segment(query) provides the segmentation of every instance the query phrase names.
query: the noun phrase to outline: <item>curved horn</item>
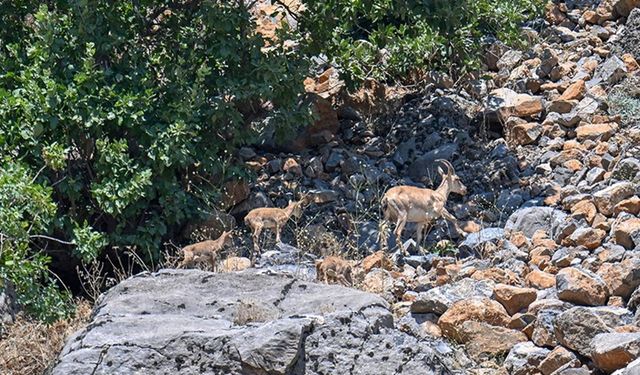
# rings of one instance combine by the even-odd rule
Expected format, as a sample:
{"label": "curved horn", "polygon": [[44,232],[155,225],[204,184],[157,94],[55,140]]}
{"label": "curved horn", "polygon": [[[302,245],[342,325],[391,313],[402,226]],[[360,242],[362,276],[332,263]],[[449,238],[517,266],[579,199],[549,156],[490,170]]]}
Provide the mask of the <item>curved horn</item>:
{"label": "curved horn", "polygon": [[447,168],[447,173],[448,175],[452,175],[456,173],[455,172],[454,169],[452,165],[448,160],[442,159],[435,160],[445,165]]}

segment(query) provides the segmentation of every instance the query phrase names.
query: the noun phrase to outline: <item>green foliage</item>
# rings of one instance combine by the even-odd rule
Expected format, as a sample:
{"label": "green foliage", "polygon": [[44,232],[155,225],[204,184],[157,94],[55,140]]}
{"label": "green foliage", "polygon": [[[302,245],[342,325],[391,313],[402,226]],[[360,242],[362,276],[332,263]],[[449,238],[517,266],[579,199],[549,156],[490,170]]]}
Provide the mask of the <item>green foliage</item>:
{"label": "green foliage", "polygon": [[436,254],[442,256],[456,256],[459,252],[459,250],[453,242],[444,240],[446,241],[441,241],[427,248],[427,252]]}
{"label": "green foliage", "polygon": [[614,88],[608,96],[608,100],[609,112],[614,115],[621,115],[624,125],[630,126],[635,125],[640,123],[640,88],[639,90],[640,79],[635,77],[630,77]]}
{"label": "green foliage", "polygon": [[482,36],[492,35],[508,43],[517,45],[521,43],[520,28],[524,21],[541,13],[544,0],[428,0],[329,0],[307,2],[308,7],[301,24],[310,40],[309,47],[313,53],[324,53],[343,68],[351,82],[357,82],[367,78],[373,78],[384,81],[395,80],[404,80],[413,75],[419,76],[421,71],[427,69],[439,69],[454,73],[477,68]]}
{"label": "green foliage", "polygon": [[106,237],[103,233],[95,231],[85,221],[82,226],[76,226],[73,230],[75,249],[74,247],[75,255],[77,256],[87,263],[88,263],[95,259],[103,248],[109,244]]}
{"label": "green foliage", "polygon": [[[268,45],[256,31],[253,18],[243,2],[211,0],[174,2],[167,0],[110,1],[62,0],[39,2],[27,0],[0,4],[0,120],[0,227],[5,238],[0,275],[16,282],[24,304],[33,307],[34,314],[43,318],[43,312],[64,300],[64,294],[51,292],[55,286],[46,270],[50,259],[40,247],[54,246],[72,252],[81,261],[91,261],[106,246],[128,247],[154,261],[160,256],[162,239],[174,237],[186,222],[197,218],[216,200],[220,186],[230,175],[242,173],[229,161],[234,149],[256,139],[267,126],[277,134],[292,134],[291,129],[304,124],[310,117],[308,109],[299,104],[308,63],[281,42],[271,41]],[[283,38],[298,39],[291,31],[283,30]],[[49,241],[38,234],[50,235],[61,241]],[[50,296],[52,300],[36,300],[38,296]]]}
{"label": "green foliage", "polygon": [[307,113],[297,106],[306,65],[302,60],[293,58],[290,51],[277,43],[266,51],[264,40],[255,33],[248,9],[234,3],[218,1],[188,2],[182,5],[171,2],[58,1],[34,7],[31,21],[18,22],[9,12],[0,14],[2,20],[13,20],[16,34],[6,35],[0,55],[0,129],[4,135],[0,145],[0,151],[24,162],[34,170],[45,167],[41,180],[56,186],[53,193],[63,218],[61,225],[67,238],[72,238],[76,222],[87,222],[95,231],[106,233],[111,245],[132,246],[157,253],[162,238],[197,214],[203,199],[214,197],[218,182],[224,179],[221,160],[235,148],[255,138],[257,134],[248,119],[261,112],[268,103],[273,109],[269,115],[278,128],[290,128],[303,122]]}
{"label": "green foliage", "polygon": [[55,218],[56,207],[51,198],[51,189],[33,182],[34,178],[24,166],[10,162],[4,162],[0,171],[0,279],[12,280],[18,295],[18,302],[37,318],[46,321],[54,321],[70,312],[70,300],[67,293],[59,291],[48,269],[49,257],[41,251],[34,251],[28,248],[31,233],[46,232]]}

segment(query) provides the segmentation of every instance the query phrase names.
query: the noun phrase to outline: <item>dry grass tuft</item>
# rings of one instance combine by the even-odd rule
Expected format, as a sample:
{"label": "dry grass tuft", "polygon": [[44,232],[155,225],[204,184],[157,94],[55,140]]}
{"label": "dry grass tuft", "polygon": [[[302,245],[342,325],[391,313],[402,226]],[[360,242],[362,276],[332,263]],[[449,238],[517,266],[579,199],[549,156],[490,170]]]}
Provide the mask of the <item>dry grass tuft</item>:
{"label": "dry grass tuft", "polygon": [[88,302],[83,300],[77,304],[75,316],[65,320],[61,320],[49,325],[28,319],[23,316],[18,316],[14,324],[8,326],[4,336],[0,338],[0,374],[7,375],[41,375],[54,361],[62,349],[67,338],[72,334],[87,324],[91,315],[92,307]]}
{"label": "dry grass tuft", "polygon": [[276,319],[280,316],[278,309],[272,306],[269,306],[257,301],[243,300],[237,305],[234,315],[233,313],[233,323],[236,325],[246,325],[250,323],[265,322]]}

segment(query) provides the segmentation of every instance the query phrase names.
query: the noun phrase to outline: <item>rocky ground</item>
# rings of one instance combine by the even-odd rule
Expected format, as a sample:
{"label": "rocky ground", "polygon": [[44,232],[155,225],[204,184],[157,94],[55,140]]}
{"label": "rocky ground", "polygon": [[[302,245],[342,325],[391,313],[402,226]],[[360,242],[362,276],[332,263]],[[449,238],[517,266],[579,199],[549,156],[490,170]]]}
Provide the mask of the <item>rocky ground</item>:
{"label": "rocky ground", "polygon": [[338,286],[325,285],[279,276],[251,272],[218,274],[193,270],[164,270],[154,274],[142,274],[125,281],[106,294],[96,308],[92,324],[71,338],[51,375],[118,374],[337,374],[454,374],[450,369],[458,368],[471,361],[463,355],[457,356],[443,340],[435,338],[420,339],[396,329],[388,303],[376,295]]}
{"label": "rocky ground", "polygon": [[[141,355],[162,369],[167,359],[193,370],[222,362],[231,373],[251,366],[253,373],[413,373],[416,358],[424,358],[425,368],[437,373],[502,374],[640,374],[640,324],[635,314],[640,301],[640,75],[640,3],[636,0],[586,0],[549,3],[544,20],[532,24],[522,32],[532,45],[523,51],[509,49],[497,41],[487,41],[486,72],[454,84],[446,75],[433,74],[423,91],[408,95],[371,83],[351,97],[342,97],[332,68],[306,83],[318,114],[318,121],[284,149],[268,144],[242,149],[238,156],[258,175],[255,184],[229,183],[223,205],[230,214],[214,214],[209,224],[222,222],[231,227],[255,206],[286,206],[286,201],[307,193],[311,201],[304,216],[275,248],[269,242],[257,266],[264,272],[293,274],[302,280],[314,279],[313,260],[333,253],[363,260],[358,268],[358,287],[381,297],[291,280],[292,285],[305,285],[304,298],[313,299],[315,291],[326,301],[334,301],[337,293],[354,293],[354,304],[364,301],[375,306],[373,315],[359,315],[358,330],[373,331],[377,336],[344,337],[355,328],[338,318],[361,308],[348,305],[332,316],[316,300],[303,312],[281,309],[264,324],[231,325],[228,311],[214,312],[205,304],[190,308],[188,299],[183,303],[193,334],[204,344],[182,348],[188,355],[169,357],[166,351],[118,343],[122,358]],[[461,222],[467,238],[456,238],[444,222],[435,225],[424,245],[429,254],[386,261],[377,241],[385,228],[380,225],[379,199],[388,187],[400,184],[431,187],[438,183],[434,160],[449,159],[470,191],[466,197],[451,197],[450,210]],[[204,275],[197,272],[165,272],[133,279],[111,291],[98,308],[94,324],[68,345],[54,373],[70,373],[99,357],[99,373],[109,373],[103,350],[110,325],[117,331],[135,324],[159,324],[158,315],[169,314],[172,320],[182,305],[173,300],[134,312],[117,309],[140,288],[191,281],[202,293],[227,298],[227,291],[210,290],[206,280],[271,285],[278,291],[283,279],[260,279],[252,269],[234,276]],[[255,337],[260,329],[279,337],[277,341],[240,343],[256,348],[228,350],[243,337]],[[270,359],[272,343],[288,342],[284,358]],[[377,347],[370,358],[380,371],[367,372],[364,347]],[[217,329],[197,331],[197,319]],[[261,355],[249,361],[242,355],[254,350]],[[229,259],[223,267],[242,264],[238,257]],[[272,291],[265,291],[263,304],[270,304]],[[250,248],[248,241],[239,240],[238,249]],[[144,332],[136,332],[134,339],[144,343]],[[334,353],[322,348],[330,340]],[[240,312],[238,300],[229,301]],[[410,364],[397,371],[399,362]],[[451,244],[435,243],[450,238]]]}

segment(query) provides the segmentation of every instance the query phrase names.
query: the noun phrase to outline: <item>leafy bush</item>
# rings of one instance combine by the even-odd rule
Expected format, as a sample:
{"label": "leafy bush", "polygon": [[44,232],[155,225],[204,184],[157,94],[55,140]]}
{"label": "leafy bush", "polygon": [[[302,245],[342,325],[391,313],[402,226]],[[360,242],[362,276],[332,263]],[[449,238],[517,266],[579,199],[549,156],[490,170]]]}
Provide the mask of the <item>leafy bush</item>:
{"label": "leafy bush", "polygon": [[454,73],[477,68],[482,36],[491,35],[507,43],[520,44],[520,27],[524,21],[541,13],[544,1],[540,0],[387,0],[329,0],[307,2],[308,9],[303,15],[301,25],[311,40],[309,46],[311,53],[324,53],[344,69],[351,83],[370,78],[386,81],[403,80],[412,77],[421,77],[421,71],[428,69],[438,69]]}
{"label": "leafy bush", "polygon": [[[207,212],[218,193],[220,184],[230,175],[242,172],[231,163],[233,149],[255,139],[265,127],[273,127],[278,135],[308,120],[308,111],[298,103],[308,65],[281,41],[265,41],[255,30],[255,24],[244,2],[212,1],[90,1],[59,0],[41,3],[34,1],[10,2],[0,6],[0,171],[0,230],[11,242],[4,242],[0,275],[16,282],[23,301],[37,315],[63,300],[63,295],[40,289],[54,287],[46,268],[50,258],[40,249],[50,243],[74,253],[80,260],[91,261],[105,245],[134,248],[150,260],[158,259],[162,240],[176,235],[184,223]],[[57,296],[55,302],[35,299],[47,295]]]}
{"label": "leafy bush", "polygon": [[32,251],[29,247],[29,242],[33,233],[44,232],[55,218],[56,208],[51,198],[51,189],[33,182],[34,178],[24,166],[5,161],[0,169],[0,279],[7,279],[12,281],[16,289],[19,303],[40,320],[54,321],[65,316],[70,311],[69,294],[58,291],[53,276],[48,272],[49,257],[40,251]]}

